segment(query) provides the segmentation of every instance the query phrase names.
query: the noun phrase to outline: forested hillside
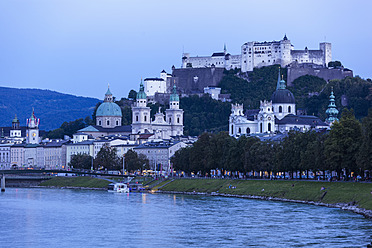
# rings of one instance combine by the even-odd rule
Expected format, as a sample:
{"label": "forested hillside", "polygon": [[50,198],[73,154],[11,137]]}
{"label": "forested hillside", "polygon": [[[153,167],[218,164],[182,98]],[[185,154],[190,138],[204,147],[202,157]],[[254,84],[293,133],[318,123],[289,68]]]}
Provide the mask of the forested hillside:
{"label": "forested hillside", "polygon": [[[306,75],[293,80],[293,86],[287,88],[294,94],[297,106],[297,109],[304,109],[308,115],[315,115],[324,120],[326,117],[325,112],[329,103],[329,97],[332,87],[336,98],[336,105],[340,112],[345,108],[350,108],[354,109],[356,118],[360,119],[368,115],[368,110],[372,105],[372,83],[370,79],[364,80],[357,76],[352,78],[348,77],[342,80],[333,80],[327,84],[326,81],[318,77]],[[259,68],[248,74],[248,81],[237,76],[237,71],[226,71],[225,75],[220,84],[223,93],[229,93],[233,102],[243,103],[245,109],[255,109],[259,108],[260,100],[271,100],[271,94],[275,91],[278,78],[278,65],[274,66]],[[285,81],[287,72],[285,68],[280,70]]]}
{"label": "forested hillside", "polygon": [[60,127],[62,123],[75,120],[80,118],[84,118],[92,115],[95,105],[99,100],[94,98],[80,97],[56,92],[48,90],[32,89],[21,89],[4,87],[0,87],[0,126],[10,126],[13,119],[16,113],[22,127],[26,125],[26,118],[31,117],[33,107],[34,108],[36,117],[40,119],[40,129],[47,130],[51,130]]}

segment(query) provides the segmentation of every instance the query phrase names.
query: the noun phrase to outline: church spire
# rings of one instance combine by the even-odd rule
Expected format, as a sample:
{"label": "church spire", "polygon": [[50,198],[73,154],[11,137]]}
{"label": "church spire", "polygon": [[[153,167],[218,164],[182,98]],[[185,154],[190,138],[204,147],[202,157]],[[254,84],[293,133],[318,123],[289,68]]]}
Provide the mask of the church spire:
{"label": "church spire", "polygon": [[144,86],[142,82],[142,78],[141,77],[140,89],[138,93],[137,94],[136,100],[137,99],[147,99],[147,96],[144,90]]}
{"label": "church spire", "polygon": [[327,111],[326,109],[326,113],[328,117],[327,119],[326,117],[326,121],[328,124],[332,124],[332,123],[339,120],[337,117],[337,116],[339,112],[336,107],[335,101],[335,97],[333,91],[333,86],[331,89],[331,94],[329,98],[329,103]]}
{"label": "church spire", "polygon": [[280,72],[280,66],[279,69],[278,78],[276,90],[283,89],[287,88],[286,87],[285,82],[283,78],[283,74],[282,76]]}
{"label": "church spire", "polygon": [[109,84],[108,83],[108,88],[106,93],[105,94],[104,102],[113,102],[113,100],[112,93],[111,93]]}

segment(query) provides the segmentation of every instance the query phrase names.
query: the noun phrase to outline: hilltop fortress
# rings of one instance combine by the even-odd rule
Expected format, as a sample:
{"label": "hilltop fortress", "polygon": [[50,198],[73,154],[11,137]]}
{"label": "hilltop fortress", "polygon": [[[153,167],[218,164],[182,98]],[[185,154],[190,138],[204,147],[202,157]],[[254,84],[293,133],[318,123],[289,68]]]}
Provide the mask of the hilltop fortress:
{"label": "hilltop fortress", "polygon": [[304,50],[295,50],[289,39],[285,35],[283,39],[279,41],[263,42],[256,42],[256,41],[244,43],[241,47],[241,54],[237,55],[228,54],[225,45],[224,52],[213,53],[212,56],[194,57],[190,57],[189,53],[184,53],[182,59],[182,68],[186,68],[190,67],[195,68],[202,68],[214,66],[217,68],[232,69],[241,69],[241,72],[246,72],[253,71],[253,68],[257,68],[270,65],[279,64],[284,68],[294,62],[301,63],[310,63],[326,67],[332,59],[331,43],[323,42],[319,44],[319,50],[309,50],[306,46]]}

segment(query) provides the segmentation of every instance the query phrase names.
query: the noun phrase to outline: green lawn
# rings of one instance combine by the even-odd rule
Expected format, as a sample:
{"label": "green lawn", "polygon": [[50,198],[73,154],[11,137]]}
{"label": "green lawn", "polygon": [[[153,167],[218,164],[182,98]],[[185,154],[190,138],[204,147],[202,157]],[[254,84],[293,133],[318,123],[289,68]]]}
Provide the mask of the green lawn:
{"label": "green lawn", "polygon": [[40,186],[45,186],[66,187],[77,187],[96,188],[107,188],[108,184],[110,184],[110,182],[106,180],[102,179],[99,179],[86,176],[81,176],[83,177],[55,177],[40,184]]}
{"label": "green lawn", "polygon": [[[372,210],[372,183],[334,182],[284,181],[254,180],[240,180],[218,179],[178,179],[161,188],[162,191],[201,192],[211,193],[215,192],[228,194],[247,195],[284,198],[288,199],[320,202],[327,203],[351,203],[353,202],[362,208]],[[326,189],[321,190],[322,186]]]}

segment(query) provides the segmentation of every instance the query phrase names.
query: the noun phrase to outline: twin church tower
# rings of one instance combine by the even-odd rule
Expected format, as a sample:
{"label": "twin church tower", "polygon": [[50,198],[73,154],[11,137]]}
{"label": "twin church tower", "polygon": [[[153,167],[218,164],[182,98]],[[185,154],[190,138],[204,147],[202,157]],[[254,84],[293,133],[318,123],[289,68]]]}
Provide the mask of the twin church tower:
{"label": "twin church tower", "polygon": [[[153,134],[155,139],[169,139],[173,136],[179,136],[183,135],[183,110],[179,108],[179,98],[175,84],[169,100],[169,108],[165,110],[165,115],[159,110],[155,115],[154,121],[151,118],[150,111],[151,111],[150,107],[147,107],[147,98],[142,81],[141,81],[139,93],[137,93],[136,100],[132,107],[132,117],[131,134]],[[120,107],[115,103],[114,103],[112,94],[108,88],[104,101],[98,108],[96,114],[96,125],[105,128],[112,129],[121,126],[122,113]]]}

